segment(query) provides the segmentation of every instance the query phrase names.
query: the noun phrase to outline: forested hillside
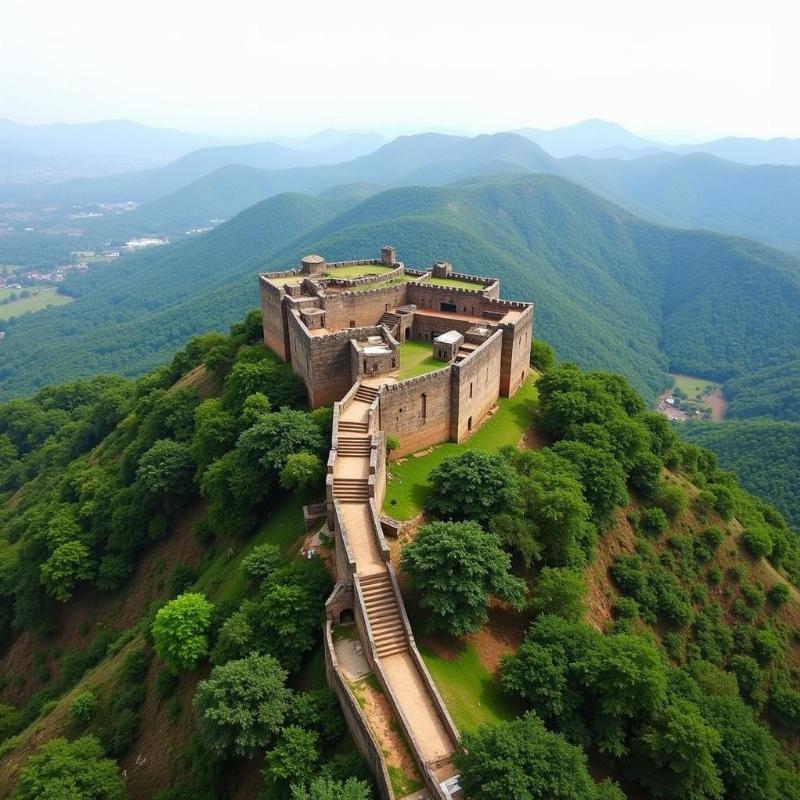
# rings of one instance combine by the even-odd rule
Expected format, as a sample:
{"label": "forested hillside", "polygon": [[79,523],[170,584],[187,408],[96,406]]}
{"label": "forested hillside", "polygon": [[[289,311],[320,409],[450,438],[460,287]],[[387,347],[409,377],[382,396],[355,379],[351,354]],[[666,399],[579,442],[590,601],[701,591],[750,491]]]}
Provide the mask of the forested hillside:
{"label": "forested hillside", "polygon": [[559,162],[560,174],[570,178],[637,213],[643,213],[654,219],[682,227],[710,229],[756,239],[790,251],[800,246],[800,230],[794,210],[800,205],[800,167],[767,164],[755,165],[736,164],[704,153],[677,155],[664,153],[631,160],[572,158]]}
{"label": "forested hillside", "polygon": [[682,429],[682,435],[689,440],[714,451],[718,457],[722,466],[735,472],[748,490],[762,497],[777,507],[800,534],[800,496],[797,489],[800,484],[800,423],[766,419],[729,421],[719,424],[692,424]]}
{"label": "forested hillside", "polygon": [[[252,312],[227,335],[213,332],[194,338],[166,364],[136,381],[105,376],[52,387],[0,407],[0,795],[32,800],[77,782],[90,797],[172,800],[372,800],[375,795],[320,668],[320,629],[331,581],[327,536],[314,545],[323,558],[299,558],[303,534],[300,505],[321,498],[332,411],[305,411],[303,387],[260,342],[260,316]],[[491,430],[393,466],[386,509],[397,485],[426,511],[392,549],[413,622],[440,689],[465,738],[458,764],[469,800],[535,800],[545,785],[554,800],[652,800],[665,796],[709,800],[797,800],[800,703],[797,678],[800,544],[775,510],[748,494],[702,448],[680,442],[664,418],[651,412],[621,377],[554,363],[538,342],[534,362],[545,371],[512,412],[505,401],[487,424],[527,432],[518,446],[503,447]],[[474,635],[492,643],[492,662],[459,660],[474,649]],[[391,775],[398,788],[409,786],[403,774]]]}
{"label": "forested hillside", "polygon": [[526,297],[538,303],[536,329],[554,343],[563,356],[585,366],[600,366],[624,373],[649,400],[663,388],[666,368],[722,379],[743,375],[751,370],[788,361],[800,346],[800,331],[794,323],[800,306],[800,263],[784,254],[744,240],[707,233],[682,231],[646,223],[562,179],[542,176],[479,179],[446,187],[412,187],[386,191],[335,217],[329,201],[297,196],[278,197],[254,207],[208,235],[155,254],[145,254],[102,276],[79,279],[68,287],[78,298],[71,306],[19,320],[0,349],[0,377],[3,397],[24,392],[53,380],[112,368],[132,375],[158,362],[183,337],[229,324],[252,302],[257,270],[292,266],[303,253],[319,251],[329,258],[371,257],[380,243],[391,240],[407,265],[421,267],[445,257],[463,272],[497,274],[506,297]]}

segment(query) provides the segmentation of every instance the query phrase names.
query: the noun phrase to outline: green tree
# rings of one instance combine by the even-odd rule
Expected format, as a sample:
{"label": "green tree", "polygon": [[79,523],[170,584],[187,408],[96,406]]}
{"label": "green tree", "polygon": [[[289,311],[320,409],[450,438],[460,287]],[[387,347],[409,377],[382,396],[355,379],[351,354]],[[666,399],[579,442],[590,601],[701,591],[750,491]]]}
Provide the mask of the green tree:
{"label": "green tree", "polygon": [[744,544],[751,553],[757,557],[767,557],[772,553],[773,547],[773,542],[768,527],[754,525],[746,528],[741,537]]}
{"label": "green tree", "polygon": [[430,627],[457,635],[463,635],[477,631],[488,619],[487,609],[491,597],[496,596],[517,608],[521,607],[525,583],[510,574],[510,557],[502,549],[496,537],[483,531],[477,523],[435,522],[421,527],[415,540],[404,549],[402,556],[402,566],[408,576],[411,588],[420,594],[420,604],[431,612]]}
{"label": "green tree", "polygon": [[302,452],[317,453],[321,452],[325,444],[320,428],[309,414],[284,408],[262,418],[254,425],[242,433],[236,445],[236,454],[242,463],[258,471],[268,480],[276,479],[292,454]]}
{"label": "green tree", "polygon": [[531,343],[530,361],[530,365],[540,372],[545,372],[556,365],[556,357],[554,351],[547,342],[539,339],[533,339]]}
{"label": "green tree", "polygon": [[531,599],[531,609],[538,614],[552,614],[562,617],[568,621],[577,622],[583,618],[586,610],[585,602],[587,593],[587,588],[581,571],[573,569],[544,567],[538,576]]}
{"label": "green tree", "polygon": [[266,766],[263,773],[267,780],[279,784],[308,782],[317,771],[320,755],[318,747],[318,737],[316,733],[297,726],[291,725],[283,728],[275,745],[266,755]]}
{"label": "green tree", "polygon": [[581,442],[571,441],[557,442],[553,448],[554,452],[576,465],[585,498],[592,508],[594,520],[601,524],[607,523],[617,506],[625,505],[628,501],[625,472],[613,454],[606,450],[595,448]]}
{"label": "green tree", "polygon": [[208,747],[220,757],[235,755],[251,758],[258,749],[269,745],[281,729],[288,710],[291,694],[286,685],[286,673],[274,657],[252,654],[246,658],[230,661],[213,669],[209,678],[198,685],[193,702],[196,710],[202,734]]}
{"label": "green tree", "polygon": [[688,800],[711,800],[722,797],[723,787],[713,758],[720,745],[720,734],[704,720],[693,703],[686,700],[676,700],[658,711],[633,740],[629,763],[631,771],[658,797],[681,798]]}
{"label": "green tree", "polygon": [[198,661],[208,653],[208,641],[207,632],[210,625],[213,606],[202,593],[184,593],[160,608],[156,615],[152,628],[152,634],[156,651],[167,666],[175,671],[194,669]]}
{"label": "green tree", "polygon": [[266,543],[255,547],[240,561],[240,569],[247,577],[261,582],[275,571],[284,560],[280,549],[276,544]]}
{"label": "green tree", "polygon": [[216,459],[220,457],[234,446],[238,433],[236,420],[233,414],[224,409],[221,400],[217,398],[211,398],[206,400],[198,406],[195,412],[195,430],[191,445],[191,454],[197,468],[198,476]]}
{"label": "green tree", "polygon": [[498,455],[468,450],[462,453],[445,458],[441,464],[430,472],[429,481],[432,487],[427,503],[428,509],[441,518],[457,520],[471,520],[486,524],[494,515],[513,510],[519,503],[516,478],[514,472],[504,458]]}
{"label": "green tree", "polygon": [[725,797],[731,800],[778,800],[783,797],[777,790],[777,743],[766,728],[756,721],[751,710],[737,697],[705,696],[700,701],[702,714],[717,732],[720,738],[720,743],[714,757],[725,789]]}
{"label": "green tree", "polygon": [[63,738],[56,738],[44,744],[37,754],[30,757],[21,773],[14,797],[18,800],[108,800],[122,800],[125,794],[122,781],[115,761],[105,758],[101,746],[93,736],[86,736],[70,742]]}
{"label": "green tree", "polygon": [[321,486],[325,470],[325,468],[320,458],[312,453],[304,452],[290,454],[280,474],[280,484],[283,489],[296,492],[301,494],[310,489]]}
{"label": "green tree", "polygon": [[597,800],[598,790],[588,772],[585,754],[577,747],[569,744],[559,735],[548,732],[540,720],[532,713],[514,721],[481,727],[477,731],[464,733],[462,741],[463,748],[456,757],[456,764],[460,772],[460,783],[465,795],[475,800]]}
{"label": "green tree", "polygon": [[71,598],[74,585],[80,581],[92,579],[94,568],[88,547],[80,541],[73,540],[65,542],[57,546],[40,568],[41,578],[42,583],[50,594],[61,602],[66,602]]}
{"label": "green tree", "polygon": [[366,782],[351,778],[343,782],[334,780],[326,776],[313,778],[307,786],[301,785],[291,785],[291,800],[371,800],[372,796],[369,786]]}
{"label": "green tree", "polygon": [[137,485],[146,503],[163,508],[173,513],[181,508],[185,501],[191,494],[194,488],[193,476],[194,466],[189,445],[169,439],[162,439],[155,442],[152,446],[140,459],[136,475]]}
{"label": "green tree", "polygon": [[625,739],[629,722],[649,718],[662,704],[666,695],[667,681],[666,667],[663,656],[653,643],[637,635],[615,634],[597,638],[593,646],[585,650],[571,668],[586,693],[586,699],[594,710],[591,720],[599,750],[619,756],[625,753]]}

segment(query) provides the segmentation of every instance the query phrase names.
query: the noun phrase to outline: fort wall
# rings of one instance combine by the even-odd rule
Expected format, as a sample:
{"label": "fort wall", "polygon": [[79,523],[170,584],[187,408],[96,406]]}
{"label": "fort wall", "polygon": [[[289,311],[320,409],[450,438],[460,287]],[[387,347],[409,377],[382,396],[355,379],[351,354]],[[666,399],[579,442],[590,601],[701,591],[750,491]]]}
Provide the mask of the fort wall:
{"label": "fort wall", "polygon": [[284,361],[288,361],[287,329],[283,304],[284,290],[272,284],[264,277],[260,275],[259,284],[260,302],[262,314],[262,327],[265,344]]}
{"label": "fort wall", "polygon": [[504,334],[497,330],[483,345],[462,361],[452,365],[451,415],[450,439],[457,442],[464,441],[495,404],[500,394],[500,367]]}
{"label": "fort wall", "polygon": [[442,369],[395,384],[382,385],[379,395],[380,426],[387,436],[395,436],[401,444],[392,454],[392,458],[397,458],[412,452],[449,440],[451,425],[451,365]]}
{"label": "fort wall", "polygon": [[384,313],[406,303],[408,283],[399,283],[388,286],[377,283],[374,289],[359,291],[346,291],[325,295],[326,327],[332,330],[370,325],[375,325]]}
{"label": "fort wall", "polygon": [[514,394],[528,375],[530,371],[530,351],[534,310],[533,305],[527,305],[522,311],[518,319],[511,323],[503,323],[500,327],[503,333],[503,349],[500,367],[500,392],[502,396],[510,396]]}

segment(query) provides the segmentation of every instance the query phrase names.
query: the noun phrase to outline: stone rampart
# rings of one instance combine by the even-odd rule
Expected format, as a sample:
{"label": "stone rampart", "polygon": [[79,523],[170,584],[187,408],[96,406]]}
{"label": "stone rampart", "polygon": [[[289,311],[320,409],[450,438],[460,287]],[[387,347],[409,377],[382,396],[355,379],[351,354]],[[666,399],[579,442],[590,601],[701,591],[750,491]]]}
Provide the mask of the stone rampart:
{"label": "stone rampart", "polygon": [[395,436],[401,445],[392,453],[392,458],[398,458],[409,453],[449,440],[451,421],[451,367],[448,365],[442,369],[414,378],[394,384],[384,384],[379,392],[380,410],[380,426],[387,436]]}
{"label": "stone rampart", "polygon": [[451,420],[450,439],[459,443],[467,438],[496,403],[500,393],[500,368],[502,352],[503,334],[498,330],[482,345],[459,363],[452,365],[453,376],[451,396]]}
{"label": "stone rampart", "polygon": [[367,763],[374,777],[381,800],[395,800],[385,759],[376,741],[372,735],[367,721],[358,703],[352,694],[336,658],[332,634],[332,622],[327,619],[324,631],[324,646],[326,677],[338,700],[348,728],[359,751]]}

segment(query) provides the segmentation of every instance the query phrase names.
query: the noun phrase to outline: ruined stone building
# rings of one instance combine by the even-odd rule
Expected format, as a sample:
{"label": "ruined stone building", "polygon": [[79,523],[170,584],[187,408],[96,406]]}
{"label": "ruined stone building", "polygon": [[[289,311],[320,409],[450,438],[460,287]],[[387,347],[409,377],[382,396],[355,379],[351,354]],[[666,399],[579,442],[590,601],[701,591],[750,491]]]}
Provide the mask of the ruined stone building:
{"label": "ruined stone building", "polygon": [[[325,513],[335,546],[336,586],[328,601],[324,640],[327,678],[338,698],[353,738],[372,769],[382,800],[395,800],[380,733],[369,723],[352,690],[360,676],[372,672],[388,701],[386,726],[401,728],[426,788],[424,797],[448,800],[462,797],[453,760],[459,734],[416,648],[379,516],[385,492],[387,439],[393,437],[396,457],[449,440],[460,442],[469,436],[502,396],[511,396],[527,378],[534,308],[530,303],[500,300],[498,280],[455,273],[447,262],[438,262],[425,271],[410,269],[396,260],[394,247],[383,247],[380,260],[327,263],[320,255],[305,256],[297,269],[259,275],[264,341],[305,382],[310,406],[334,405],[332,441],[327,467]],[[354,622],[363,663],[362,671],[343,661],[352,640],[334,639],[333,625]]]}

